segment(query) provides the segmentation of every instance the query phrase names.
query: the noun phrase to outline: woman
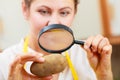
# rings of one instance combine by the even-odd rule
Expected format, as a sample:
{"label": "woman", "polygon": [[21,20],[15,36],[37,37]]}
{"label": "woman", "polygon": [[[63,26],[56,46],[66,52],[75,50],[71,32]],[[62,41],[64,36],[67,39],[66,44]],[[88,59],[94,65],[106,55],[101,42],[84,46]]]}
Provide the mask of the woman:
{"label": "woman", "polygon": [[[39,77],[31,74],[29,69],[30,65],[30,63],[26,64],[26,68],[24,70],[24,64],[29,61],[36,61],[42,63],[44,63],[45,59],[41,56],[46,55],[50,54],[44,51],[38,46],[37,41],[37,37],[40,30],[44,27],[51,24],[62,24],[67,26],[71,26],[72,23],[74,18],[77,11],[78,0],[23,0],[22,2],[22,6],[23,14],[25,18],[29,23],[30,25],[30,32],[28,36],[29,36],[28,45],[29,46],[25,55],[25,51],[23,52],[25,40],[23,40],[18,44],[14,45],[14,46],[7,49],[3,51],[3,52],[0,56],[0,80],[46,80],[73,80],[73,78],[70,70],[68,66],[63,72],[42,78]],[[107,38],[104,37],[100,35],[96,35],[98,36],[92,36],[88,38],[85,42],[84,46],[82,48],[78,45],[75,45],[69,50],[68,51],[74,66],[80,79],[81,80],[111,80],[113,79],[112,75],[111,66],[111,58],[112,48]]]}

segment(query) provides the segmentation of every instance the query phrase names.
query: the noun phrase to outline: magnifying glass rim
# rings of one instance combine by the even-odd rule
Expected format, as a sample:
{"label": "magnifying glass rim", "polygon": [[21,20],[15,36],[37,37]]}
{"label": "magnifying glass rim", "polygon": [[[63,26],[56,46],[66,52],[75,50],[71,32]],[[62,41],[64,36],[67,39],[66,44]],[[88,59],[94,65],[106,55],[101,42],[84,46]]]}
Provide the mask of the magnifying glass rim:
{"label": "magnifying glass rim", "polygon": [[64,25],[60,24],[51,24],[53,25],[49,25],[45,27],[40,31],[38,39],[39,39],[42,34],[47,31],[51,29],[62,29],[66,30],[72,34],[73,36],[73,31],[68,27]]}
{"label": "magnifying glass rim", "polygon": [[[54,24],[47,26],[42,29],[39,33],[38,39],[38,43],[40,47],[41,48],[46,51],[50,53],[58,53],[56,54],[63,52],[67,50],[74,44],[74,40],[73,31],[68,27],[64,25],[60,24]],[[39,39],[42,34],[49,30],[51,30],[52,29],[63,29],[69,32],[70,32],[73,37],[73,43],[72,41],[71,45],[64,49],[58,50],[51,50],[47,49],[40,45]]]}

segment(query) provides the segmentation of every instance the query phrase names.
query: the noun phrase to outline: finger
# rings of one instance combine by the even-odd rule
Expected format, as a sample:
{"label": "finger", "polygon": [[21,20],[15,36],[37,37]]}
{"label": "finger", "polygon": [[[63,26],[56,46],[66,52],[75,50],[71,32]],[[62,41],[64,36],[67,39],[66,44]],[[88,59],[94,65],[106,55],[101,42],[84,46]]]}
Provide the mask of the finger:
{"label": "finger", "polygon": [[30,74],[30,79],[35,80],[50,80],[54,77],[53,76],[49,76],[41,78],[37,76],[31,75]]}
{"label": "finger", "polygon": [[18,66],[22,68],[27,61],[33,61],[40,62],[40,63],[44,62],[44,58],[42,57],[43,55],[39,53],[30,53],[26,54],[21,54],[16,56],[14,60],[11,64],[10,67],[10,71],[14,71],[15,67],[16,69],[16,66],[20,65]]}
{"label": "finger", "polygon": [[101,35],[97,35],[92,41],[91,48],[93,52],[97,52],[98,50],[98,46],[101,41],[103,38],[103,36]]}
{"label": "finger", "polygon": [[[18,58],[16,59],[11,63],[9,73],[9,78],[8,76],[9,80],[15,80],[17,78],[17,77],[15,77],[17,73],[17,76],[21,77],[20,76],[20,74],[19,73],[23,67],[23,65],[19,64],[19,60],[18,62],[19,59]],[[15,78],[15,79],[14,79],[14,78]]]}
{"label": "finger", "polygon": [[89,57],[93,56],[92,52],[91,54],[91,49],[90,49],[92,42],[94,38],[92,35],[91,37],[90,37],[85,41],[84,48],[87,52]]}
{"label": "finger", "polygon": [[44,59],[42,54],[38,53],[30,53],[26,54],[18,55],[19,57],[19,62],[22,64],[24,64],[28,61],[40,62],[40,63],[44,62],[45,59]]}
{"label": "finger", "polygon": [[52,78],[52,76],[42,77],[37,76],[33,74],[27,73],[23,67],[20,71],[22,72],[23,80],[27,80],[25,79],[30,80],[51,80]]}
{"label": "finger", "polygon": [[[20,57],[19,56],[17,57],[12,61],[14,62],[11,62],[10,66],[10,70],[13,71],[14,71],[14,70],[19,63],[20,61]],[[18,65],[21,66],[22,68],[22,65]]]}
{"label": "finger", "polygon": [[49,76],[41,78],[43,80],[50,80],[54,77],[52,76]]}
{"label": "finger", "polygon": [[90,37],[86,40],[84,45],[85,49],[90,48],[91,45],[94,38],[92,35],[91,37]]}
{"label": "finger", "polygon": [[108,39],[107,38],[103,38],[100,42],[98,46],[98,52],[101,53],[103,47],[110,44]]}
{"label": "finger", "polygon": [[101,54],[103,55],[106,54],[111,54],[112,52],[112,46],[111,45],[107,45],[103,47],[102,50]]}

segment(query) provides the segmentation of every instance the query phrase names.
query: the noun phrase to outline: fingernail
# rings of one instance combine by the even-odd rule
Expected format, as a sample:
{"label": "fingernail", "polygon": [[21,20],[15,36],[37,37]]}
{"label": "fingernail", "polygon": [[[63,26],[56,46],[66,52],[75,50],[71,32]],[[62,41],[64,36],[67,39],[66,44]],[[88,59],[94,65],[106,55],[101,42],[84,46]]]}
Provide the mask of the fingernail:
{"label": "fingernail", "polygon": [[39,56],[43,56],[43,54],[39,53],[38,52]]}
{"label": "fingernail", "polygon": [[53,76],[49,76],[46,78],[52,80]]}
{"label": "fingernail", "polygon": [[97,50],[95,49],[93,49],[93,52],[97,52]]}
{"label": "fingernail", "polygon": [[45,58],[41,57],[38,59],[41,61],[45,61]]}

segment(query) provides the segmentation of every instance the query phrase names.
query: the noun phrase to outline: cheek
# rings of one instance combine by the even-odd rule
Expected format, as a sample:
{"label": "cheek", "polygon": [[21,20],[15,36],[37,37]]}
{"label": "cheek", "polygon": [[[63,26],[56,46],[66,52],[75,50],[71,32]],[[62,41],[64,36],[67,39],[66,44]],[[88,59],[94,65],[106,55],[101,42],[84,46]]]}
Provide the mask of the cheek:
{"label": "cheek", "polygon": [[47,22],[48,22],[47,19],[40,17],[42,16],[36,15],[31,15],[30,19],[29,23],[30,21],[30,25],[32,29],[32,32],[34,29],[34,32],[39,32],[42,28],[46,26]]}
{"label": "cheek", "polygon": [[66,19],[62,20],[62,23],[67,26],[70,27],[71,26],[74,19],[74,16],[71,16]]}

